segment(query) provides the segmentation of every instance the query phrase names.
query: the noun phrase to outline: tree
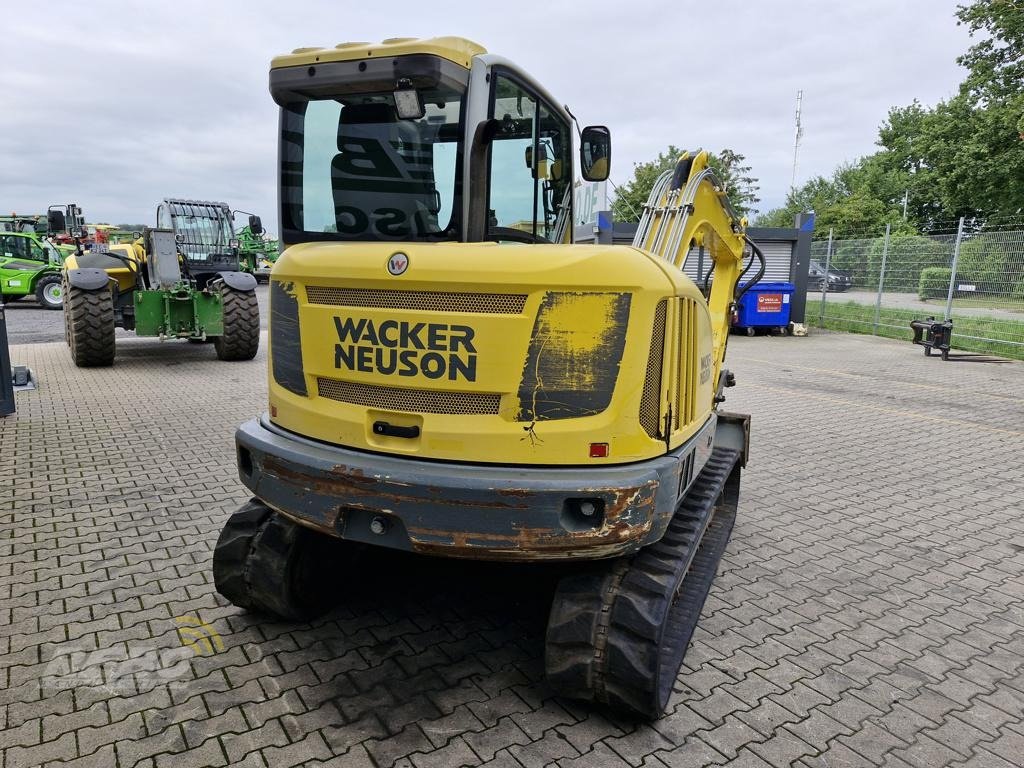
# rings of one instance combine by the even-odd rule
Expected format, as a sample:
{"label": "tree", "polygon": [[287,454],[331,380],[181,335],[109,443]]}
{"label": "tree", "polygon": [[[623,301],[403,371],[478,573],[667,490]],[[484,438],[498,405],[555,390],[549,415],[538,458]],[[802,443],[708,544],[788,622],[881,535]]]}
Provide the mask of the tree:
{"label": "tree", "polygon": [[717,153],[711,153],[709,157],[709,163],[723,183],[724,187],[733,206],[741,216],[747,216],[751,214],[753,207],[761,200],[758,196],[759,188],[758,180],[751,175],[751,167],[745,164],[745,156],[730,149],[726,148]]}
{"label": "tree", "polygon": [[[625,184],[616,188],[616,196],[612,206],[614,218],[621,221],[637,221],[658,177],[663,173],[674,168],[683,151],[671,144],[667,149],[654,160],[635,164],[633,178]],[[710,153],[709,163],[724,185],[731,203],[740,215],[747,215],[753,205],[761,200],[757,195],[759,188],[757,179],[751,176],[751,166],[744,165],[745,156],[730,149],[724,149],[717,153]]]}
{"label": "tree", "polygon": [[[814,211],[816,215],[815,228],[820,234],[832,229],[837,239],[864,237],[880,234],[888,223],[894,232],[915,232],[914,227],[903,220],[897,204],[880,199],[880,195],[872,192],[868,180],[880,174],[869,157],[852,164],[843,164],[828,178],[818,176],[808,180],[805,184],[789,193],[785,205],[757,217],[754,225],[769,227],[793,227],[796,214],[806,211]],[[880,187],[883,183],[876,178],[874,184]]]}
{"label": "tree", "polygon": [[967,5],[958,6],[956,13],[959,25],[967,25],[971,36],[984,29],[991,36],[972,45],[966,53],[957,58],[958,63],[968,69],[969,73],[960,90],[974,103],[1019,95],[1024,81],[1024,3],[1019,0],[976,0]]}

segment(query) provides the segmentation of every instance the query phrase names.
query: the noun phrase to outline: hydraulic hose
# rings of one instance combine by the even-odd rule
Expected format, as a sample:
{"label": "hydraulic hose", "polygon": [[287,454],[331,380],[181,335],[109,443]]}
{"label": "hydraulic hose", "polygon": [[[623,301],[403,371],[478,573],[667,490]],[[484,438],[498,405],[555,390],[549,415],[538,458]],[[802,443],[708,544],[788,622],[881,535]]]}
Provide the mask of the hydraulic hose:
{"label": "hydraulic hose", "polygon": [[[760,267],[754,278],[746,282],[736,295],[734,301],[738,303],[742,296],[755,284],[764,276],[766,269],[766,260],[764,255],[760,248],[750,239],[745,237],[745,241],[751,246],[752,254],[757,256],[760,262]],[[743,271],[737,281],[737,288],[739,285],[739,281],[746,273],[753,264],[753,255],[750,263]]]}

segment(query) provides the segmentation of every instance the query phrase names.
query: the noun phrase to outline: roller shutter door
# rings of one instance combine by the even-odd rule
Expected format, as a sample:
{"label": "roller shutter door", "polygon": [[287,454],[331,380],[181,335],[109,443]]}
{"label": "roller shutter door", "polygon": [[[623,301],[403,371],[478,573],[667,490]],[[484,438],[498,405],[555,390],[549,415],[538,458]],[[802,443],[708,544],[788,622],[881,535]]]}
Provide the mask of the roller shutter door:
{"label": "roller shutter door", "polygon": [[[757,243],[765,255],[766,263],[766,270],[763,278],[764,282],[790,281],[790,275],[793,241],[767,241]],[[688,255],[684,267],[685,273],[694,280],[698,280],[698,269],[699,255],[695,248]],[[710,256],[705,252],[703,268],[705,272],[711,267]],[[753,272],[757,267],[752,267]]]}

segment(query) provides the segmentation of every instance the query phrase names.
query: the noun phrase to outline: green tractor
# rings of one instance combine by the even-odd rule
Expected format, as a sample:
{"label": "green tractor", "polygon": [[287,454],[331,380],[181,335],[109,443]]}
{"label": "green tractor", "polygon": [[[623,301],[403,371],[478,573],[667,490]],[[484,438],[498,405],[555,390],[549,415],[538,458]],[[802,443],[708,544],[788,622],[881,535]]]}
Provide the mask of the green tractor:
{"label": "green tractor", "polygon": [[29,231],[2,231],[0,235],[0,292],[3,302],[15,301],[33,295],[42,307],[55,310],[62,308],[61,266],[64,257],[56,246]]}
{"label": "green tractor", "polygon": [[[94,244],[91,251],[70,257],[65,262],[64,298],[66,337],[73,360],[78,367],[108,366],[114,363],[116,327],[134,331],[136,335],[212,343],[220,360],[250,360],[257,354],[260,329],[255,277],[241,270],[238,242],[233,236],[233,215],[225,203],[166,198],[157,209],[157,228],[147,229],[134,243]],[[51,222],[51,230],[62,223],[58,220]]]}

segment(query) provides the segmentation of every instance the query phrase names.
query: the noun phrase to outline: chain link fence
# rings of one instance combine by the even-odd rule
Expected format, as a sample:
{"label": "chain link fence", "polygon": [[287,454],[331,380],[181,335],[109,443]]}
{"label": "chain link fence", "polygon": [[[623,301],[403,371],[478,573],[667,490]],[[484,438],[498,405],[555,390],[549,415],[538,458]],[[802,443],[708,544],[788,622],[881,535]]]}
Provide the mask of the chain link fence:
{"label": "chain link fence", "polygon": [[819,327],[911,339],[910,319],[953,319],[953,348],[1024,359],[1024,220],[981,227],[961,219],[953,228],[928,235],[895,233],[890,226],[862,237],[835,239],[829,231],[826,238],[812,242],[806,321]]}

